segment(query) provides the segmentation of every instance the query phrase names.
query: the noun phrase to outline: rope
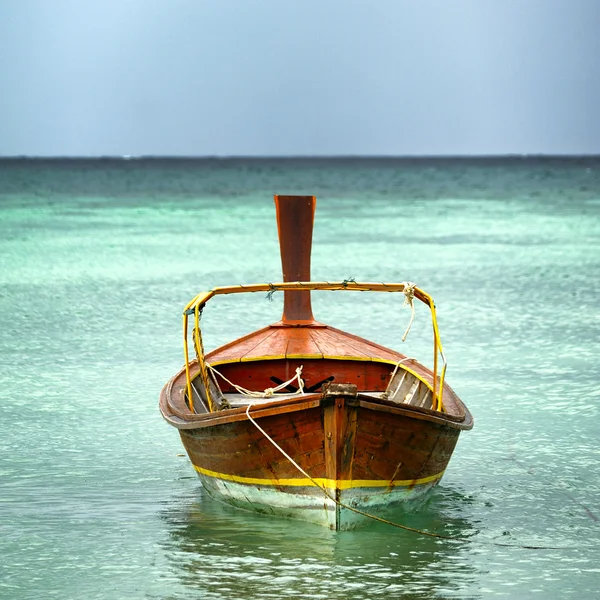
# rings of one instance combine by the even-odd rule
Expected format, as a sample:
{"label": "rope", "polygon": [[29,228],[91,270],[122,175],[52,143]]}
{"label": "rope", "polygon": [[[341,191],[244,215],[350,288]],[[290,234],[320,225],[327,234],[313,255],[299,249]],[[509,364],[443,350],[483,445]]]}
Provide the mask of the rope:
{"label": "rope", "polygon": [[274,301],[273,296],[276,291],[277,291],[277,287],[275,287],[272,283],[268,283],[270,290],[267,294],[266,299],[272,302]]}
{"label": "rope", "polygon": [[403,282],[404,287],[403,292],[405,297],[404,301],[403,306],[410,306],[411,310],[411,317],[407,327],[402,337],[402,341],[403,343],[406,339],[413,323],[415,315],[414,298],[414,292],[416,284],[412,282]]}
{"label": "rope", "polygon": [[326,497],[337,505],[341,507],[376,521],[401,529],[422,535],[442,539],[460,541],[467,541],[502,547],[513,547],[523,549],[530,549],[537,550],[541,549],[556,550],[576,549],[578,548],[527,545],[479,541],[473,540],[469,537],[448,535],[431,532],[393,522],[353,507],[342,502],[330,494],[326,488],[322,486],[301,467],[289,454],[284,451],[252,417],[249,412],[254,403],[252,401],[246,408],[246,415],[250,421],[266,438],[294,467],[324,493]]}
{"label": "rope", "polygon": [[421,530],[407,526],[395,523],[368,513],[344,503],[332,496],[326,488],[322,486],[301,467],[289,454],[284,451],[252,417],[249,411],[253,404],[251,402],[246,409],[246,415],[252,423],[281,454],[302,474],[314,484],[318,488],[322,491],[327,498],[336,504],[353,512],[384,523],[403,529],[432,537],[450,539],[455,537]]}
{"label": "rope", "polygon": [[222,374],[207,363],[208,369],[213,373],[219,376],[241,394],[253,398],[269,398],[278,395],[276,394],[291,384],[296,380],[298,381],[298,390],[294,393],[281,394],[287,396],[300,394],[304,396],[304,384],[301,378],[301,374],[303,366],[296,368],[296,374],[289,380],[273,388],[267,388],[262,392],[249,390],[232,382]]}
{"label": "rope", "polygon": [[[209,384],[207,365],[204,359],[205,355],[203,343],[199,325],[204,306],[196,305],[194,313],[195,319],[193,333],[192,337],[200,371],[200,378],[202,382],[208,404],[209,412],[215,412],[215,404],[211,396]],[[193,401],[191,398],[190,401],[193,407]]]}

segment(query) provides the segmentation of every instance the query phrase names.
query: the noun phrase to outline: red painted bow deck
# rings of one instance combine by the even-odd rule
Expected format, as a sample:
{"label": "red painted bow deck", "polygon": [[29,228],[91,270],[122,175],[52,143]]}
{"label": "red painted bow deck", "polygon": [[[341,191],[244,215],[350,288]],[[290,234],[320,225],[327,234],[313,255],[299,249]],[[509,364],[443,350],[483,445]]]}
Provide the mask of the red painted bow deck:
{"label": "red painted bow deck", "polygon": [[[421,497],[441,480],[461,431],[474,425],[469,411],[444,380],[445,364],[432,298],[411,283],[310,282],[310,264],[315,198],[310,196],[275,196],[284,282],[218,288],[199,294],[187,305],[184,314],[185,366],[163,388],[159,403],[163,417],[179,431],[185,449],[207,492],[217,499],[243,509],[310,521],[335,529],[349,529],[382,507]],[[433,371],[400,353],[314,320],[309,293],[316,289],[339,292],[366,291],[403,293],[411,304],[416,299],[429,307],[433,325]],[[282,320],[204,355],[200,323],[203,306],[212,298],[224,293],[284,292],[284,310]],[[196,356],[190,360],[190,341]]]}

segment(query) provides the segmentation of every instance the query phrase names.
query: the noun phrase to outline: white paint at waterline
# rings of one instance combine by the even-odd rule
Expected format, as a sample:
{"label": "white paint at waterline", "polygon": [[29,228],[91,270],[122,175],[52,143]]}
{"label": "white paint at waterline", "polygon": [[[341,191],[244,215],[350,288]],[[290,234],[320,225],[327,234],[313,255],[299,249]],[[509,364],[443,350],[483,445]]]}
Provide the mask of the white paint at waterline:
{"label": "white paint at waterline", "polygon": [[[419,500],[438,483],[439,479],[411,487],[399,486],[388,488],[354,488],[339,490],[339,504],[326,495],[323,490],[314,486],[300,487],[244,484],[199,474],[203,486],[212,498],[238,508],[258,513],[301,520],[317,524],[333,530],[349,530],[369,520],[367,516],[353,511],[355,509],[369,513],[397,504]],[[335,494],[335,490],[328,490],[330,497]]]}

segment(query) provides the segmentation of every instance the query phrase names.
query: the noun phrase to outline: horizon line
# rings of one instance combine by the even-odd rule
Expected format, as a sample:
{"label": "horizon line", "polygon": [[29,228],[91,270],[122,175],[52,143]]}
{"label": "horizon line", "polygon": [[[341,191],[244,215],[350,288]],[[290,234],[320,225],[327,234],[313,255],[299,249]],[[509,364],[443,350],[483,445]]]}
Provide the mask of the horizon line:
{"label": "horizon line", "polygon": [[376,155],[372,154],[361,155],[357,154],[337,155],[217,155],[162,155],[158,154],[122,155],[0,155],[0,160],[121,160],[126,161],[149,160],[213,160],[217,161],[238,160],[347,160],[366,159],[379,160],[383,159],[402,160],[425,160],[429,159],[440,160],[465,159],[571,159],[594,159],[600,158],[600,153],[578,154],[513,153],[506,154],[401,154],[397,155],[387,154]]}

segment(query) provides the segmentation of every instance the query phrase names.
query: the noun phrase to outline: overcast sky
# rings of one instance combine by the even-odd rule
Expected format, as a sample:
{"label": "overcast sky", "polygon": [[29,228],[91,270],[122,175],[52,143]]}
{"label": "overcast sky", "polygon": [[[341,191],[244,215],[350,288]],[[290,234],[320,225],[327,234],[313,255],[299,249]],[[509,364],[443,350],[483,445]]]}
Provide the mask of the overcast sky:
{"label": "overcast sky", "polygon": [[600,0],[0,0],[0,155],[224,155],[371,155],[600,154]]}

